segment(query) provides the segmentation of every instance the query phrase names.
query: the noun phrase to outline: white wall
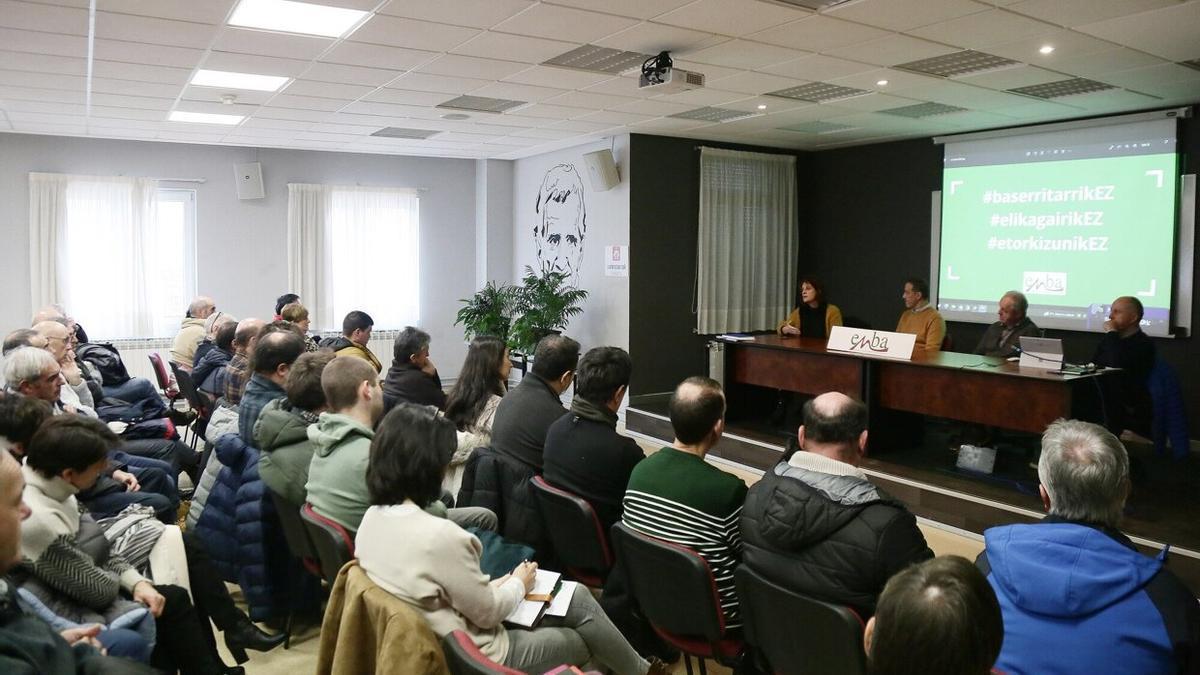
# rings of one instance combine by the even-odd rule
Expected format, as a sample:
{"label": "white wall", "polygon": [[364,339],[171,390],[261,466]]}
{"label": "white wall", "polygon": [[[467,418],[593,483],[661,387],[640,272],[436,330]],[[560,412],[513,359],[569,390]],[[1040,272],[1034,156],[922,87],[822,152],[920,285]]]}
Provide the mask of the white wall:
{"label": "white wall", "polygon": [[[605,246],[629,245],[629,136],[624,134],[611,141],[593,143],[515,161],[513,220],[513,280],[520,280],[526,264],[538,268],[533,230],[543,217],[535,209],[544,176],[552,167],[561,164],[573,165],[582,180],[586,213],[586,234],[583,241],[583,263],[574,284],[590,293],[583,306],[583,313],[574,319],[563,333],[581,342],[582,351],[598,346],[616,346],[629,349],[629,278],[605,276]],[[597,192],[591,188],[583,158],[584,153],[614,147],[621,180],[617,186],[607,191]]]}
{"label": "white wall", "polygon": [[[467,160],[248,148],[9,134],[0,134],[0,264],[5,285],[0,295],[0,334],[27,323],[30,315],[28,255],[28,172],[43,172],[207,179],[200,185],[178,184],[197,189],[198,290],[214,298],[219,308],[240,317],[270,317],[276,296],[288,290],[286,252],[287,182],[416,187],[429,189],[421,194],[421,326],[433,336],[433,357],[444,377],[455,377],[465,355],[461,329],[452,325],[459,300],[474,292],[475,266],[475,161]],[[253,201],[237,200],[233,164],[251,161],[261,162],[267,198]],[[391,353],[378,355],[386,367],[391,362]],[[80,308],[67,308],[78,316]]]}

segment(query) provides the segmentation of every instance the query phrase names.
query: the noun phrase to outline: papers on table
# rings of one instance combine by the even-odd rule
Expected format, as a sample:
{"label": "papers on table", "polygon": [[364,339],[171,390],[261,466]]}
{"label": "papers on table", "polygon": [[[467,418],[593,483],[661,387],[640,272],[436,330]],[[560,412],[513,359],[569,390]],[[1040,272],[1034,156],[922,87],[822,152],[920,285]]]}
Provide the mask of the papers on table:
{"label": "papers on table", "polygon": [[716,339],[726,341],[733,342],[752,341],[756,338],[752,335],[731,333],[729,334],[721,334],[716,336]]}
{"label": "papers on table", "polygon": [[561,573],[538,569],[536,574],[533,588],[508,616],[504,622],[526,627],[532,627],[544,613],[551,616],[565,616],[578,583],[570,581],[561,581]]}

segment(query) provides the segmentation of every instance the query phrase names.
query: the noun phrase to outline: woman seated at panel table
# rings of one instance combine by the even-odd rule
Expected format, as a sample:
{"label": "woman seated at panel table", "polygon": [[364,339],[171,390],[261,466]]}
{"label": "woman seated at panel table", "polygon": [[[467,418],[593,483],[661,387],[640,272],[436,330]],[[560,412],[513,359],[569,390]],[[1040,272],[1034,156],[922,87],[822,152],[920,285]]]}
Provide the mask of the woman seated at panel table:
{"label": "woman seated at panel table", "polygon": [[844,325],[840,308],[825,301],[824,285],[813,276],[803,276],[800,281],[800,303],[777,328],[778,333],[784,336],[796,336],[827,339],[833,327]]}

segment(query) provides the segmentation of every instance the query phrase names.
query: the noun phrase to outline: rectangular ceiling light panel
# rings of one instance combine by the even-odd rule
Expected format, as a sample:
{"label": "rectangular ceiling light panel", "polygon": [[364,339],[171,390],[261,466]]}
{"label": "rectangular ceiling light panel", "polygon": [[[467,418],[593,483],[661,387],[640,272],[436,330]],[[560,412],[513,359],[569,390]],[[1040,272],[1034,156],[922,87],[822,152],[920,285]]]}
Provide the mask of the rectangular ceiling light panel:
{"label": "rectangular ceiling light panel", "polygon": [[866,90],[820,82],[814,82],[807,84],[767,93],[764,95],[800,100],[817,103],[859,96],[872,93]]}
{"label": "rectangular ceiling light panel", "polygon": [[434,130],[394,127],[385,127],[369,135],[379,137],[424,140],[443,132],[439,130]]}
{"label": "rectangular ceiling light panel", "polygon": [[889,109],[879,110],[880,113],[912,118],[921,118],[958,112],[966,111],[967,109],[961,107],[939,103],[934,103],[931,102],[905,106]]}
{"label": "rectangular ceiling light panel", "polygon": [[668,116],[672,118],[685,119],[718,123],[759,116],[761,113],[715,107],[704,107]]}
{"label": "rectangular ceiling light panel", "polygon": [[1009,89],[1009,92],[1046,99],[1052,99],[1115,89],[1113,85],[1084,78],[1071,78],[1047,83]]}
{"label": "rectangular ceiling light panel", "polygon": [[291,79],[286,77],[201,69],[197,71],[190,81],[191,85],[228,89],[235,89],[274,92],[280,89]]}
{"label": "rectangular ceiling light panel", "polygon": [[654,58],[650,55],[586,44],[545,61],[542,65],[554,66],[615,75],[642,65],[647,59]]}
{"label": "rectangular ceiling light panel", "polygon": [[464,95],[444,102],[436,106],[438,108],[473,111],[475,112],[502,113],[527,104],[527,102],[521,101],[475,96]]}
{"label": "rectangular ceiling light panel", "polygon": [[343,37],[356,27],[369,12],[358,10],[287,0],[241,0],[227,23],[233,26],[261,29],[265,30],[335,38]]}
{"label": "rectangular ceiling light panel", "polygon": [[209,124],[228,125],[235,125],[240,123],[245,117],[241,115],[218,114],[180,111],[176,110],[169,113],[168,121]]}
{"label": "rectangular ceiling light panel", "polygon": [[978,73],[1021,65],[1018,61],[971,50],[963,50],[958,52],[919,60],[893,66],[898,69],[946,78]]}
{"label": "rectangular ceiling light panel", "polygon": [[814,121],[806,123],[779,128],[780,130],[799,133],[812,134],[828,134],[852,130],[858,128],[850,125],[821,121]]}

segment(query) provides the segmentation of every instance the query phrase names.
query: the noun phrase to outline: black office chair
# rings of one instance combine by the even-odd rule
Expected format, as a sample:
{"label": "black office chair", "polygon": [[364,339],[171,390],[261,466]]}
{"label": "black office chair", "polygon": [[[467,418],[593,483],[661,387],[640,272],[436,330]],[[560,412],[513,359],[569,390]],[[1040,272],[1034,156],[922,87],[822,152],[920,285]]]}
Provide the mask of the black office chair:
{"label": "black office chair", "polygon": [[[275,507],[289,551],[301,564],[306,571],[319,579],[324,579],[316,550],[311,540],[304,522],[300,515],[300,507],[290,502],[283,496],[268,488],[267,490]],[[289,649],[294,617],[293,613],[289,611],[284,628],[285,638],[284,648]]]}
{"label": "black office chair", "polygon": [[778,585],[743,564],[734,572],[744,625],[746,641],[762,654],[774,675],[823,675],[830,672],[845,675],[862,675],[866,673],[863,639],[864,622],[853,609],[843,606],[824,602]]}
{"label": "black office chair", "polygon": [[455,630],[444,636],[442,640],[443,649],[451,675],[526,675],[524,672],[509,668],[493,661],[486,656],[482,652],[467,633],[461,630]]}
{"label": "black office chair", "polygon": [[733,665],[746,647],[740,637],[727,634],[716,583],[707,562],[692,549],[651,537],[618,523],[612,527],[612,542],[630,590],[641,611],[661,638],[683,653],[688,674],[692,675],[690,656],[697,657],[701,675],[707,675],[705,660],[710,658],[727,665]]}
{"label": "black office chair", "polygon": [[601,587],[613,565],[614,560],[600,520],[595,511],[585,499],[565,490],[551,485],[540,476],[534,476],[531,481],[550,540],[560,562],[569,576],[590,587]]}
{"label": "black office chair", "polygon": [[196,388],[189,373],[179,368],[173,361],[170,365],[179,389],[191,409],[196,413],[197,417],[185,431],[184,442],[188,442],[188,431],[191,438],[189,445],[194,450],[199,440],[203,435],[212,412],[212,403],[210,399]]}
{"label": "black office chair", "polygon": [[301,509],[300,514],[317,555],[322,575],[331,587],[334,583],[339,572],[344,565],[354,558],[354,545],[353,534],[336,522],[315,512],[310,504],[306,503]]}

